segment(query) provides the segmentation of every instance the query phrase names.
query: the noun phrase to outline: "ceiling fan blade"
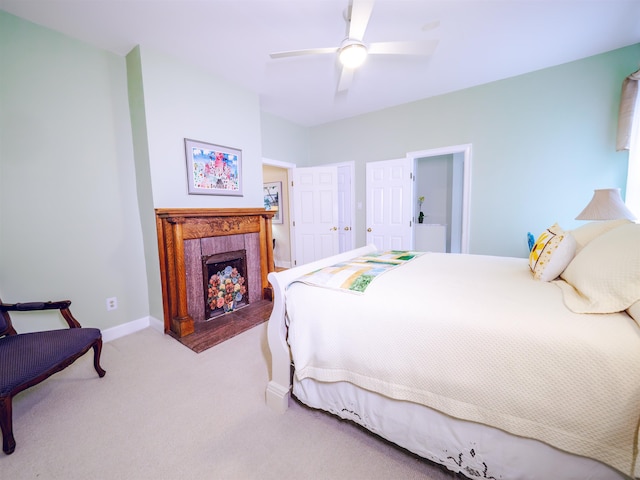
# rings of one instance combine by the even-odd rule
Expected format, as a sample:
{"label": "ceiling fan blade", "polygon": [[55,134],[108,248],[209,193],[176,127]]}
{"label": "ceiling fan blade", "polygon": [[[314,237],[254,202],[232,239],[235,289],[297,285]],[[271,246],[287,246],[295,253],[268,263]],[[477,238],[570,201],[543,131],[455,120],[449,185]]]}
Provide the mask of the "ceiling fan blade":
{"label": "ceiling fan blade", "polygon": [[362,42],[369,21],[374,4],[374,0],[352,0],[349,32],[348,37],[352,39],[361,40]]}
{"label": "ceiling fan blade", "polygon": [[325,48],[319,48],[298,50],[278,52],[271,53],[270,56],[273,59],[288,57],[308,55],[319,54],[334,53],[338,51],[338,47],[327,47]]}
{"label": "ceiling fan blade", "polygon": [[428,40],[426,41],[420,41],[412,42],[408,41],[388,42],[377,42],[369,44],[368,49],[368,54],[389,54],[412,55],[430,55],[434,52],[438,42],[437,40]]}
{"label": "ceiling fan blade", "polygon": [[344,92],[349,89],[353,78],[354,73],[354,69],[347,68],[343,67],[341,70],[340,76],[337,88],[337,93]]}
{"label": "ceiling fan blade", "polygon": [[427,23],[422,26],[421,30],[424,31],[428,31],[433,30],[439,27],[440,23],[440,21],[438,20],[434,20],[432,21]]}

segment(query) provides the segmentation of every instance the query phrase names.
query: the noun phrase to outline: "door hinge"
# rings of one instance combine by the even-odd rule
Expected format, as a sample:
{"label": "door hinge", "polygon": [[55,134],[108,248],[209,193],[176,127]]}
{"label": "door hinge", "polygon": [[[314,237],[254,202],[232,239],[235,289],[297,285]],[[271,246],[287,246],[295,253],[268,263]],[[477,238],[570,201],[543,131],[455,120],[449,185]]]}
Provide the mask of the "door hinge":
{"label": "door hinge", "polygon": [[412,172],[409,172],[410,176],[410,180],[415,180],[415,179]]}
{"label": "door hinge", "polygon": [[291,183],[291,187],[295,186],[294,185],[294,181],[292,179]]}
{"label": "door hinge", "polygon": [[292,226],[295,227],[296,225],[295,224],[295,220],[292,221]]}

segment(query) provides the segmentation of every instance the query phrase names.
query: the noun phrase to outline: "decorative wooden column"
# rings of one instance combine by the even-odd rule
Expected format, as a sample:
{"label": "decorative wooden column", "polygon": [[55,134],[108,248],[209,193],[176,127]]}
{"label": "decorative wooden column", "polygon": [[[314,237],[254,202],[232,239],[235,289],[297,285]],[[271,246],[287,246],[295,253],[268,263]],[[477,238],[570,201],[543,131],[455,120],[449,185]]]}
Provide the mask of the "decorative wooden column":
{"label": "decorative wooden column", "polygon": [[274,270],[271,223],[274,212],[258,209],[156,209],[156,218],[162,287],[165,333],[172,332],[180,338],[194,332],[194,321],[188,313],[186,276],[184,254],[184,240],[250,233],[259,233],[260,249],[260,267],[263,298],[272,299],[272,291],[266,275]]}

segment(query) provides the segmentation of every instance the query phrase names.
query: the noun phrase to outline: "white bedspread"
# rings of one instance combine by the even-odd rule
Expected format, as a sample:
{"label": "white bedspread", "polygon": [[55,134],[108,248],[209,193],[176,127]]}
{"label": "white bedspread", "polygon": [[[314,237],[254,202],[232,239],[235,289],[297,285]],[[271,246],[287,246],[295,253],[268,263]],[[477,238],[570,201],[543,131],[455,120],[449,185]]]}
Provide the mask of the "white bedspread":
{"label": "white bedspread", "polygon": [[456,417],[495,426],[516,435],[534,438],[569,452],[599,460],[631,476],[636,474],[637,436],[640,413],[640,327],[625,313],[601,315],[574,314],[564,306],[560,289],[554,284],[533,280],[525,259],[483,256],[429,253],[376,279],[362,296],[296,283],[291,284],[286,294],[290,344],[297,377],[330,382],[345,381],[396,399],[417,402]]}

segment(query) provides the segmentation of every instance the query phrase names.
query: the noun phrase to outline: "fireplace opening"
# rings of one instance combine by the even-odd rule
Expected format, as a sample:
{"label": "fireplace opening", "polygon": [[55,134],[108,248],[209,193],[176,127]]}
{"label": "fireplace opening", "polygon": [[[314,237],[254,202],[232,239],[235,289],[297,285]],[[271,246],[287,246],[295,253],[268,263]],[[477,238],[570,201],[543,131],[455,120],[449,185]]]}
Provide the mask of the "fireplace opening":
{"label": "fireplace opening", "polygon": [[205,322],[221,315],[232,312],[248,304],[248,285],[246,261],[246,249],[218,254],[203,256],[202,261],[205,298]]}

